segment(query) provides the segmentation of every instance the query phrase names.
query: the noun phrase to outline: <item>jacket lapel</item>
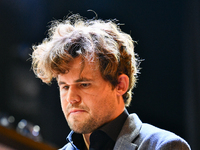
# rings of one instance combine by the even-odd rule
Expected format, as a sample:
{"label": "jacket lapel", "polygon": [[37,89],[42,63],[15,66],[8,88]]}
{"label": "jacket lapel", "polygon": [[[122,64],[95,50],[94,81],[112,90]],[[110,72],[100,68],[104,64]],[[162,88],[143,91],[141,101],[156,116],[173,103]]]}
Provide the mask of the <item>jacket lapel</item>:
{"label": "jacket lapel", "polygon": [[136,150],[138,146],[135,144],[131,142],[139,135],[142,125],[142,123],[136,114],[130,114],[125,122],[119,135],[117,139],[116,143],[114,147],[114,150],[120,150],[125,149],[130,150],[128,149],[135,150]]}

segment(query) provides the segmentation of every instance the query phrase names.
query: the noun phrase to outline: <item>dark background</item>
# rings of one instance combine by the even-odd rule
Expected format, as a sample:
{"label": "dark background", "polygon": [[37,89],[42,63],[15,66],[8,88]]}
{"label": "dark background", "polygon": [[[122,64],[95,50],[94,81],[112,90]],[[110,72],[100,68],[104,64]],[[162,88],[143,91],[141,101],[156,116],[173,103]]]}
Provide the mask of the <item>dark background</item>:
{"label": "dark background", "polygon": [[62,19],[71,12],[79,14],[90,19],[95,17],[95,13],[86,11],[90,9],[95,11],[100,19],[118,19],[120,23],[125,24],[120,27],[125,32],[130,33],[133,39],[139,43],[136,46],[135,50],[143,61],[141,65],[142,69],[136,89],[133,90],[134,94],[132,104],[128,109],[130,113],[135,112],[139,115],[141,120],[162,128],[172,131],[179,135],[188,141],[193,150],[197,150],[200,134],[199,128],[200,122],[200,115],[199,111],[200,101],[200,11],[200,0],[133,0],[90,0],[86,1],[72,0],[0,0],[0,67],[1,71],[0,78],[0,112],[12,115],[16,118],[16,123],[23,119],[25,119],[41,127],[41,134],[44,141],[61,148],[66,142],[65,138],[70,131],[61,110],[58,89],[55,82],[50,86],[46,85],[36,78],[31,69],[31,64],[30,57],[32,45],[40,43],[46,37],[47,31],[51,21],[55,19]]}

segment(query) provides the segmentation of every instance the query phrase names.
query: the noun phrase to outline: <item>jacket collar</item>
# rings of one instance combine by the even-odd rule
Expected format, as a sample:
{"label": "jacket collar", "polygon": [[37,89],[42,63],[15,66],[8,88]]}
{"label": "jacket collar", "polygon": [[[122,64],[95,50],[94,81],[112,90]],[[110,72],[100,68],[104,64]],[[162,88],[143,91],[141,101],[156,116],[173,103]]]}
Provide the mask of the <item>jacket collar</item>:
{"label": "jacket collar", "polygon": [[142,125],[142,123],[139,118],[136,114],[130,114],[126,120],[119,135],[117,139],[117,141],[115,145],[114,150],[127,149],[133,149],[133,150],[137,149],[137,145],[131,142],[139,135]]}

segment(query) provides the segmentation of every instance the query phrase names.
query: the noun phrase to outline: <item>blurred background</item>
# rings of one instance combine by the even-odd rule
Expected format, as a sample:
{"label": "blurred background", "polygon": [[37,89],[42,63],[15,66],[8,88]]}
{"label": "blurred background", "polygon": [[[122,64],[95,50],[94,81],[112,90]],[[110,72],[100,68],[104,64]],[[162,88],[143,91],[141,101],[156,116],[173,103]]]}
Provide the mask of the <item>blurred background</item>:
{"label": "blurred background", "polygon": [[197,150],[200,139],[200,131],[199,127],[200,123],[200,22],[200,0],[194,0],[128,0],[86,0],[88,1],[70,0],[0,0],[0,67],[1,71],[0,76],[0,114],[6,116],[12,116],[16,119],[12,122],[12,128],[17,128],[19,122],[24,119],[35,125],[39,126],[41,136],[43,141],[57,147],[61,147],[66,144],[66,137],[70,131],[61,110],[59,96],[58,86],[55,82],[50,86],[46,85],[36,78],[31,69],[31,62],[30,57],[32,45],[40,43],[46,37],[47,31],[51,21],[57,19],[62,19],[71,12],[79,14],[90,19],[96,16],[94,13],[86,10],[94,10],[98,15],[98,19],[117,19],[122,24],[121,28],[125,33],[130,33],[133,39],[139,43],[136,46],[135,50],[144,61],[141,64],[141,72],[137,86],[133,91],[134,92],[132,104],[128,109],[130,113],[135,112],[138,114],[141,120],[176,133],[188,141],[193,150]]}

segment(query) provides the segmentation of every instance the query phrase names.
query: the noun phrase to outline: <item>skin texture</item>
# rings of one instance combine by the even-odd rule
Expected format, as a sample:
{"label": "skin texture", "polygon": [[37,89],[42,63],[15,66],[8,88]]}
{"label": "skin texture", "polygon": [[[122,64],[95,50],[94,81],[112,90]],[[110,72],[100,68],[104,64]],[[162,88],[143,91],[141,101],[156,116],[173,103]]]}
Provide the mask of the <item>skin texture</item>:
{"label": "skin texture", "polygon": [[82,60],[80,56],[69,63],[70,70],[67,73],[58,75],[58,86],[59,84],[61,102],[62,110],[64,114],[70,128],[75,132],[83,134],[84,138],[89,145],[89,137],[92,132],[104,124],[111,121],[120,115],[124,110],[125,105],[122,96],[127,90],[129,81],[127,76],[122,74],[118,80],[119,84],[114,89],[109,82],[103,79],[100,72],[97,68],[95,62],[90,62],[84,61],[84,67],[82,64]]}

